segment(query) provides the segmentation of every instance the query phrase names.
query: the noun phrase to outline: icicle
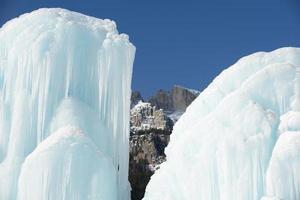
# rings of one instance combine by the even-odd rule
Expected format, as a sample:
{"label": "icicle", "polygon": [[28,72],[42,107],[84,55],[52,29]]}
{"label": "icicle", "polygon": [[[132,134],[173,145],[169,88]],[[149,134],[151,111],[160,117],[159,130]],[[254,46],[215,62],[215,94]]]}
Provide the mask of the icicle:
{"label": "icicle", "polygon": [[297,67],[296,74],[295,82],[294,85],[295,83],[294,90],[294,95],[292,103],[291,101],[291,106],[292,110],[296,111],[300,111],[300,69],[298,68]]}
{"label": "icicle", "polygon": [[118,34],[115,22],[108,20],[103,20],[62,9],[40,9],[31,13],[23,15],[6,23],[0,30],[0,100],[0,140],[0,200],[45,200],[49,199],[62,200],[97,200],[101,199],[110,200],[129,200],[128,166],[129,114],[131,77],[135,48],[123,34]]}

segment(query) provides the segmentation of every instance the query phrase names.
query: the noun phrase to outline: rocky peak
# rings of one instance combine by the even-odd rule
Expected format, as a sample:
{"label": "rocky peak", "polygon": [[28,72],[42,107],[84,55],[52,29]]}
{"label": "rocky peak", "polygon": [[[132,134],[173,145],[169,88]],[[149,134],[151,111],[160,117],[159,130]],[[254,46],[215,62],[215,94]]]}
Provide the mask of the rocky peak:
{"label": "rocky peak", "polygon": [[141,101],[143,102],[144,100],[140,92],[138,91],[132,91],[131,96],[131,107],[129,108],[133,108],[136,104],[139,104],[137,103]]}
{"label": "rocky peak", "polygon": [[155,106],[159,109],[164,109],[162,110],[171,112],[178,111],[185,111],[188,105],[199,95],[199,91],[193,90],[177,85],[175,85],[172,89],[171,91],[161,90],[157,91],[157,93],[153,96],[149,98],[148,102]]}
{"label": "rocky peak", "polygon": [[157,108],[159,109],[163,109],[165,111],[173,110],[173,105],[171,96],[171,92],[164,90],[158,90],[155,95],[149,98],[148,102],[149,102]]}
{"label": "rocky peak", "polygon": [[132,200],[139,200],[143,198],[146,186],[149,181],[151,176],[161,163],[165,161],[165,157],[164,150],[168,143],[172,129],[174,124],[183,113],[188,105],[198,96],[199,92],[197,91],[188,89],[181,86],[175,85],[171,91],[162,90],[158,90],[156,94],[149,99],[148,102],[144,102],[142,95],[138,91],[132,92],[131,101],[130,124],[131,127],[130,132],[130,149],[129,172],[129,179],[132,189],[131,196]]}
{"label": "rocky peak", "polygon": [[132,190],[131,196],[133,200],[138,200],[142,199],[146,186],[149,181],[151,176],[154,172],[165,159],[164,149],[167,145],[169,141],[169,136],[171,133],[173,125],[173,121],[166,115],[162,109],[157,109],[149,103],[140,101],[131,109],[130,118],[130,123],[131,127],[130,132],[130,149],[129,172],[129,180],[131,184]]}
{"label": "rocky peak", "polygon": [[180,111],[184,112],[186,109],[195,98],[199,95],[199,91],[188,89],[184,87],[177,85],[175,85],[172,90],[171,95],[172,101],[172,105],[173,111]]}

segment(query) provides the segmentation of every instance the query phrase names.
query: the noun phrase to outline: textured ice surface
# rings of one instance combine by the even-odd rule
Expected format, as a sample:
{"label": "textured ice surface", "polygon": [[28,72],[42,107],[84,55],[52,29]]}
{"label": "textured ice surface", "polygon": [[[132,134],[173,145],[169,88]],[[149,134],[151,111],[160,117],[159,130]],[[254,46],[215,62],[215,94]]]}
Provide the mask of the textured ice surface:
{"label": "textured ice surface", "polygon": [[114,21],[98,19],[62,9],[40,9],[31,13],[23,15],[6,23],[0,30],[0,200],[44,200],[48,199],[63,200],[95,200],[128,199],[130,188],[128,181],[128,153],[130,93],[131,77],[135,48],[129,41],[127,35],[118,33]]}
{"label": "textured ice surface", "polygon": [[[151,178],[146,190],[144,200],[238,200],[281,199],[298,200],[300,193],[300,169],[299,165],[300,157],[298,138],[297,134],[291,135],[298,130],[300,121],[299,116],[299,72],[297,76],[297,67],[300,67],[300,49],[294,48],[283,48],[269,53],[259,52],[241,59],[235,64],[221,73],[200,95],[188,108],[179,121],[175,124],[169,145],[166,150],[167,160]],[[289,150],[285,151],[286,146],[290,146]],[[286,176],[288,183],[285,182],[284,176]],[[281,184],[286,184],[283,188]]]}
{"label": "textured ice surface", "polygon": [[[82,130],[75,127],[69,127],[67,126],[50,135],[26,158],[19,177],[18,194],[18,200],[46,199],[64,199],[68,200],[83,199],[117,199],[117,183],[115,167],[109,158],[103,154],[85,134]],[[37,188],[37,182],[39,185]]]}
{"label": "textured ice surface", "polygon": [[267,193],[269,196],[273,196],[279,199],[288,199],[295,200],[300,199],[300,172],[299,174],[300,166],[300,161],[299,157],[300,153],[300,128],[298,131],[290,132],[286,132],[281,135],[280,136],[275,146],[268,171],[267,172]]}

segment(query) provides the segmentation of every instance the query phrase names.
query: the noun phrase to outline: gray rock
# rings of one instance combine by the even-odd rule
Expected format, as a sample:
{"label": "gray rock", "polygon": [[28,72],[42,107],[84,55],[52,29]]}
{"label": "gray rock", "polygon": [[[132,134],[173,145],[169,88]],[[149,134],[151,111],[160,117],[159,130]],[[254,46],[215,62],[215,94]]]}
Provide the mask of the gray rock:
{"label": "gray rock", "polygon": [[170,136],[168,131],[166,135],[163,131],[156,132],[153,129],[153,132],[143,134],[139,135],[130,135],[130,148],[129,171],[129,180],[131,184],[132,189],[131,194],[131,200],[139,200],[143,198],[146,186],[148,183],[155,170],[158,169],[160,164],[165,161],[166,157],[164,153],[164,150],[167,145],[169,141]]}
{"label": "gray rock", "polygon": [[163,109],[165,111],[173,111],[173,104],[171,96],[172,96],[170,92],[165,90],[158,90],[156,94],[153,96],[149,98],[148,102],[150,103],[158,109]]}
{"label": "gray rock", "polygon": [[162,109],[157,110],[155,106],[153,106],[149,103],[145,103],[140,101],[140,102],[131,109],[130,118],[130,125],[132,134],[138,134],[138,132],[142,132],[143,133],[148,132],[152,130],[160,130],[166,132],[164,131],[171,133],[172,127],[173,127],[173,123],[171,119],[166,115]]}
{"label": "gray rock", "polygon": [[184,87],[177,85],[175,85],[171,91],[159,90],[154,96],[150,97],[148,101],[158,109],[162,109],[167,112],[181,111],[183,112],[185,111],[187,107],[199,94],[199,92],[195,90],[188,89]]}
{"label": "gray rock", "polygon": [[131,109],[130,123],[131,127],[130,136],[130,149],[129,172],[129,180],[131,184],[132,189],[131,196],[133,200],[139,200],[143,197],[146,186],[149,181],[151,176],[154,172],[165,159],[164,149],[167,145],[169,141],[169,137],[172,131],[173,123],[171,119],[166,115],[162,109],[157,110],[155,106],[153,106],[149,103],[141,102],[141,101]]}
{"label": "gray rock", "polygon": [[173,111],[180,111],[184,112],[186,109],[191,103],[199,94],[199,92],[195,90],[188,89],[181,86],[175,85],[171,93],[172,97],[172,107]]}
{"label": "gray rock", "polygon": [[175,86],[171,91],[160,90],[146,102],[143,102],[143,98],[139,92],[133,92],[131,99],[132,100],[130,118],[130,149],[129,172],[129,179],[132,188],[131,195],[131,200],[139,200],[143,198],[146,186],[154,172],[166,158],[164,152],[165,147],[167,146],[174,123],[176,122],[186,109],[189,104],[199,95],[199,91],[192,90],[179,86]]}

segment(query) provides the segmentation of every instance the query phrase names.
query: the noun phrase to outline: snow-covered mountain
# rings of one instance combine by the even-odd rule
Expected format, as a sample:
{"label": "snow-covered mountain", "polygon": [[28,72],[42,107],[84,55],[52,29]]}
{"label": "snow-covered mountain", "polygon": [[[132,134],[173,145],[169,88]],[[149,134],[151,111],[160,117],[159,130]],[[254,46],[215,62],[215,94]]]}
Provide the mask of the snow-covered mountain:
{"label": "snow-covered mountain", "polygon": [[129,179],[132,188],[131,197],[132,200],[138,200],[142,199],[147,184],[151,176],[161,163],[165,161],[165,157],[164,150],[167,145],[169,141],[170,134],[172,130],[173,126],[173,121],[164,113],[162,109],[156,110],[155,106],[152,106],[150,103],[140,102],[131,109],[131,121],[130,150],[129,173]]}
{"label": "snow-covered mountain", "polygon": [[6,23],[0,30],[0,200],[80,200],[128,200],[130,196],[130,186],[128,182],[129,138],[129,122],[131,75],[135,51],[135,47],[130,43],[127,35],[118,33],[115,22],[107,19],[103,20],[62,9],[40,9],[31,13],[23,15]]}
{"label": "snow-covered mountain", "polygon": [[153,175],[146,189],[145,200],[192,200],[240,200],[279,199],[296,200],[300,199],[300,150],[299,146],[300,136],[299,122],[300,92],[300,48],[283,48],[269,53],[259,52],[241,59],[235,64],[222,72],[199,96],[188,108],[175,125],[166,151],[167,159]]}
{"label": "snow-covered mountain", "polygon": [[147,99],[142,97],[141,92],[137,91],[132,92],[131,101],[131,108],[132,108],[141,101],[144,102],[149,102],[153,107],[154,105],[157,110],[162,109],[164,113],[170,117],[173,121],[175,123],[194,99],[200,94],[200,92],[196,90],[187,88],[179,85],[174,85],[174,87],[170,90],[165,90],[161,89],[157,91],[154,95]]}
{"label": "snow-covered mountain", "polygon": [[164,150],[168,143],[172,129],[174,124],[184,111],[187,106],[196,98],[199,92],[185,88],[181,86],[175,86],[171,91],[160,90],[153,96],[149,99],[156,103],[156,106],[148,102],[143,102],[145,101],[140,92],[136,91],[132,93],[131,99],[132,105],[130,121],[131,128],[130,143],[129,179],[132,187],[132,200],[138,200],[142,199],[147,184],[151,176],[161,163],[165,161],[165,155]]}

